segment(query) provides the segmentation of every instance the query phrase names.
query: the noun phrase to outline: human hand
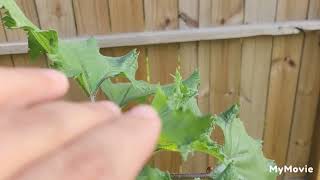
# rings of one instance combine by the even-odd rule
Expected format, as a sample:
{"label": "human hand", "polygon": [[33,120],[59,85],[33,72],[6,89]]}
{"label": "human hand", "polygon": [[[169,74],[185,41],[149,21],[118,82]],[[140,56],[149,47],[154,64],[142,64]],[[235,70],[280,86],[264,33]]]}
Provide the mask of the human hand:
{"label": "human hand", "polygon": [[149,106],[139,106],[126,113],[121,113],[120,109],[112,103],[107,101],[95,103],[73,103],[56,100],[65,94],[68,88],[67,79],[61,74],[51,70],[29,69],[10,69],[0,68],[0,163],[0,180],[8,179],[19,180],[103,180],[109,179],[118,180],[134,179],[153,151],[160,129],[160,121],[156,113]]}

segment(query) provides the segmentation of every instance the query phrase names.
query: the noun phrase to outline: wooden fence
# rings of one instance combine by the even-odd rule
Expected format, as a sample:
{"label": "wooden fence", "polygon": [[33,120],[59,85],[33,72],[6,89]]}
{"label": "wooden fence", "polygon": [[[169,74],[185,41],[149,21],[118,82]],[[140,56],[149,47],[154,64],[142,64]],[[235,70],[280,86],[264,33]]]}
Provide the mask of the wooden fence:
{"label": "wooden fence", "polygon": [[[241,117],[245,124],[249,134],[264,141],[263,149],[267,157],[275,159],[278,165],[285,165],[303,166],[311,162],[318,171],[312,174],[314,179],[320,179],[319,166],[319,139],[320,118],[316,121],[320,90],[320,37],[317,31],[304,31],[296,35],[303,27],[292,27],[295,32],[289,33],[294,35],[268,36],[264,33],[253,34],[254,38],[244,34],[239,25],[243,24],[266,23],[280,23],[293,20],[303,21],[320,19],[320,0],[143,0],[16,0],[29,18],[42,29],[53,28],[59,30],[59,35],[65,38],[79,36],[95,35],[110,35],[110,44],[117,44],[122,47],[108,46],[108,36],[103,47],[110,47],[100,50],[103,54],[116,56],[121,55],[132,49],[133,41],[125,41],[128,37],[140,42],[137,47],[140,52],[138,73],[137,78],[155,82],[168,83],[173,81],[170,74],[174,73],[178,66],[185,77],[195,69],[199,69],[201,76],[199,103],[203,112],[219,113],[235,102],[240,102],[241,108]],[[25,43],[20,44],[15,42],[26,40],[24,32],[4,29],[1,25],[0,34],[1,52],[5,52],[0,57],[0,66],[26,66],[47,67],[46,58],[42,57],[34,63],[30,62],[28,56],[20,53],[25,52]],[[215,161],[203,154],[196,154],[181,167],[181,158],[177,154],[169,153],[163,153],[153,159],[154,164],[162,169],[174,172],[204,172],[208,166],[214,166]],[[181,31],[198,33],[208,27],[227,27],[220,32],[229,32],[224,38],[215,38],[202,34],[201,38],[182,41],[191,34],[182,37]],[[144,31],[167,31],[171,33],[177,33],[177,39],[169,41],[176,36],[154,36],[149,34],[149,39],[142,42],[137,34],[126,36],[120,35],[122,39],[113,34],[117,33],[140,32]],[[83,100],[87,99],[78,86],[73,82],[67,98],[74,100]],[[231,25],[236,29],[240,28],[240,36],[232,36],[233,33],[226,30]],[[307,174],[286,174],[286,178],[295,177],[302,177]],[[217,140],[221,139],[221,133],[214,133]],[[210,35],[216,35],[215,30],[210,28]],[[270,28],[272,24],[267,25],[263,30]],[[281,31],[281,27],[275,30]]]}

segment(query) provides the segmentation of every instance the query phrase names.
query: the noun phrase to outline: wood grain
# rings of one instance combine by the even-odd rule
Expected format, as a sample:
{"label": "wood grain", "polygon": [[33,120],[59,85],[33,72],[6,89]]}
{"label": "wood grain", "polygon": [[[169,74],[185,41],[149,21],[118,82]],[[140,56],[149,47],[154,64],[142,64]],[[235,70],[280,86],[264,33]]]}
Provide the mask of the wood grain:
{"label": "wood grain", "polygon": [[77,33],[75,23],[74,15],[73,11],[72,2],[71,0],[35,0],[39,17],[40,25],[42,28],[47,29],[54,29],[59,33],[59,37],[71,37],[76,36]]}
{"label": "wood grain", "polygon": [[[211,56],[210,49],[210,41],[200,41],[198,47],[198,65],[200,76],[200,83],[199,92],[198,103],[201,110],[205,113],[209,113],[210,111],[209,89],[210,87],[210,66],[209,66]],[[212,23],[211,18],[211,0],[201,0],[203,1],[199,1],[199,28],[201,28],[210,27]]]}
{"label": "wood grain", "polygon": [[[319,93],[318,100],[318,109],[317,118],[314,127],[314,132],[312,142],[312,152],[310,156],[309,156],[311,164],[314,167],[315,171],[312,175],[310,175],[312,180],[320,180],[320,130],[319,132],[320,126],[320,95]],[[318,0],[310,0],[309,10],[309,14],[308,19],[320,19],[320,1]]]}
{"label": "wood grain", "polygon": [[[273,50],[269,90],[268,96],[267,115],[264,136],[264,150],[268,157],[274,159],[279,166],[285,165],[288,148],[290,131],[293,117],[294,105],[301,60],[301,56],[304,38],[303,34],[291,36],[279,37],[274,38]],[[277,16],[276,19],[278,21],[304,19],[306,18],[308,1],[304,0],[300,1],[282,0],[278,2]]]}
{"label": "wood grain", "polygon": [[[319,70],[320,66],[319,55],[320,49],[318,45],[319,41],[319,34],[315,33],[308,33],[306,36],[305,42],[299,79],[298,88],[296,96],[291,133],[287,158],[287,164],[294,165],[292,166],[302,167],[308,164],[312,141],[313,129],[316,117],[317,109],[318,98],[320,90],[320,72]],[[305,173],[293,173],[286,176],[291,177],[302,177],[306,175]]]}
{"label": "wood grain", "polygon": [[110,22],[109,11],[108,2],[105,0],[72,0],[73,4],[76,23],[78,36],[79,35],[103,35],[107,34],[111,32]]}
{"label": "wood grain", "polygon": [[[315,130],[313,136],[312,151],[310,160],[310,164],[314,169],[314,173],[310,174],[309,174],[308,178],[310,178],[310,180],[320,180],[320,131],[317,131],[317,129],[320,129],[320,99],[319,97],[318,99],[318,109],[316,121],[315,126],[314,125]],[[320,93],[319,96],[320,97]]]}
{"label": "wood grain", "polygon": [[[198,103],[199,107],[203,113],[209,113],[210,111],[210,71],[211,49],[211,41],[199,41],[198,44],[198,67],[200,75],[200,83],[199,90]],[[200,1],[199,2],[199,28],[206,28],[211,26],[212,24],[212,11],[211,13],[212,5],[212,1],[210,0],[202,0]],[[213,157],[207,156],[207,166],[211,165],[212,167],[213,163]]]}
{"label": "wood grain", "polygon": [[267,118],[264,136],[264,150],[268,157],[276,160],[277,164],[284,165],[286,157],[290,131],[294,102],[294,98],[296,91],[297,80],[300,64],[301,51],[303,40],[303,36],[296,36],[294,37],[283,37],[274,39],[274,46],[270,80],[268,101]]}
{"label": "wood grain", "polygon": [[[240,88],[241,66],[241,39],[232,39],[230,40],[221,40],[213,41],[211,45],[210,76],[210,109],[212,113],[220,113],[226,110],[230,106],[235,103],[239,101]],[[221,26],[233,24],[243,24],[243,15],[244,5],[242,0],[213,0],[211,6],[212,17],[211,21],[213,26]],[[223,134],[221,130],[217,128],[214,133],[213,138],[220,143],[223,143]],[[215,161],[211,161],[209,166],[214,166]]]}
{"label": "wood grain", "polygon": [[[293,117],[292,127],[290,135],[290,139],[287,158],[287,164],[294,165],[292,166],[302,167],[308,164],[311,148],[313,131],[315,123],[317,112],[318,99],[320,90],[320,48],[319,44],[320,40],[320,36],[319,32],[311,32],[305,34],[305,39],[304,46],[302,54],[301,67],[299,77],[295,103],[295,107]],[[320,19],[320,13],[313,9],[319,8],[319,0],[311,0],[309,5],[310,7],[309,12],[308,19]],[[287,177],[304,177],[307,173],[293,173],[285,175]]]}
{"label": "wood grain", "polygon": [[[272,37],[256,37],[254,38],[248,38],[244,39],[242,49],[241,79],[240,98],[240,104],[241,108],[240,117],[244,124],[249,135],[258,139],[263,139],[263,134],[267,101],[267,97],[270,71],[272,48]],[[252,23],[272,22],[275,20],[276,0],[264,1],[247,0],[245,10],[245,23],[251,24]]]}
{"label": "wood grain", "polygon": [[318,0],[310,0],[309,5],[308,19],[311,20],[319,20],[320,18],[319,19],[320,15],[320,1]]}

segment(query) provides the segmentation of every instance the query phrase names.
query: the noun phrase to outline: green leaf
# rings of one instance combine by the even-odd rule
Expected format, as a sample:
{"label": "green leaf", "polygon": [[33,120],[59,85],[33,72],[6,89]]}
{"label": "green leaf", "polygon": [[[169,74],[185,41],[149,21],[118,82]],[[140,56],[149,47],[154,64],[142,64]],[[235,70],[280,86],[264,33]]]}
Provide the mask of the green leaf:
{"label": "green leaf", "polygon": [[91,38],[91,39],[84,41],[59,41],[57,52],[48,55],[52,62],[51,66],[65,73],[69,77],[73,77],[77,79],[80,84],[84,89],[90,96],[94,96],[100,86],[104,80],[115,76],[121,74],[123,74],[131,81],[135,82],[135,74],[137,67],[137,59],[138,53],[134,50],[130,52],[126,55],[121,57],[110,57],[104,56],[100,54],[98,46],[96,40]]}
{"label": "green leaf", "polygon": [[275,180],[277,175],[277,174],[269,172],[269,166],[274,165],[274,162],[264,157],[261,146],[261,142],[254,139],[249,136],[246,132],[245,128],[243,124],[238,117],[239,111],[239,105],[234,105],[229,109],[215,118],[219,127],[223,130],[225,141],[223,148],[223,151],[225,155],[225,159],[216,169],[212,175],[213,179],[224,180],[233,180],[237,179],[242,180],[257,180],[255,179],[264,180]]}
{"label": "green leaf", "polygon": [[158,151],[164,150],[180,152],[183,158],[187,159],[188,154],[196,151],[203,152],[222,160],[224,156],[220,150],[220,146],[213,142],[210,138],[214,123],[212,116],[209,115],[203,116],[196,109],[198,109],[195,99],[196,92],[193,86],[189,87],[187,85],[183,84],[179,73],[177,73],[175,77],[175,85],[166,91],[159,89],[154,98],[152,105],[158,112],[162,121],[162,129],[157,148]]}
{"label": "green leaf", "polygon": [[[111,80],[107,80],[102,84],[101,88],[108,98],[110,100],[121,106],[125,106],[128,102],[132,101],[136,101],[140,99],[143,99],[148,96],[153,95],[155,94],[159,86],[159,84],[153,84],[143,81],[134,81],[134,83],[130,82],[124,83],[112,83]],[[188,78],[182,82],[184,85],[189,87],[196,90],[199,84],[199,72],[195,70]],[[172,94],[175,88],[175,83],[171,84],[162,86],[163,90],[164,91],[169,94]],[[199,108],[195,106],[195,111],[196,111],[200,112]],[[195,99],[194,98],[194,103],[196,103]]]}
{"label": "green leaf", "polygon": [[57,32],[52,30],[46,31],[40,31],[28,30],[27,32],[28,36],[28,40],[29,52],[31,59],[35,59],[41,55],[43,55],[47,53],[52,54],[53,54],[57,51],[58,47],[58,36]]}
{"label": "green leaf", "polygon": [[110,100],[122,107],[126,105],[127,103],[131,101],[135,101],[139,99],[153,94],[156,92],[158,85],[149,83],[144,81],[135,81],[135,83],[127,82],[129,83],[121,83],[123,82],[117,83],[112,83],[110,79],[103,82],[103,83],[101,87],[102,90],[108,98]]}
{"label": "green leaf", "polygon": [[169,173],[160,171],[161,170],[154,168],[149,167],[151,166],[146,166],[140,173],[136,179],[137,180],[172,180]]}

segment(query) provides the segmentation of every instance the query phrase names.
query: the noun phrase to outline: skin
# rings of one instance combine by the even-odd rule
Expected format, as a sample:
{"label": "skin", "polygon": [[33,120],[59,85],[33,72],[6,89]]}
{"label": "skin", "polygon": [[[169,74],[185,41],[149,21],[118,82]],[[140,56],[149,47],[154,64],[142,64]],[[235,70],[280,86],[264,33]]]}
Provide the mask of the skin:
{"label": "skin", "polygon": [[67,91],[69,85],[65,76],[56,71],[43,69],[18,69],[0,68],[0,156],[0,180],[105,180],[109,179],[130,180],[135,178],[152,153],[161,128],[159,118],[155,111],[149,106],[139,106],[123,114],[117,105],[107,101],[92,103],[87,102],[81,103],[75,103],[59,100]]}

